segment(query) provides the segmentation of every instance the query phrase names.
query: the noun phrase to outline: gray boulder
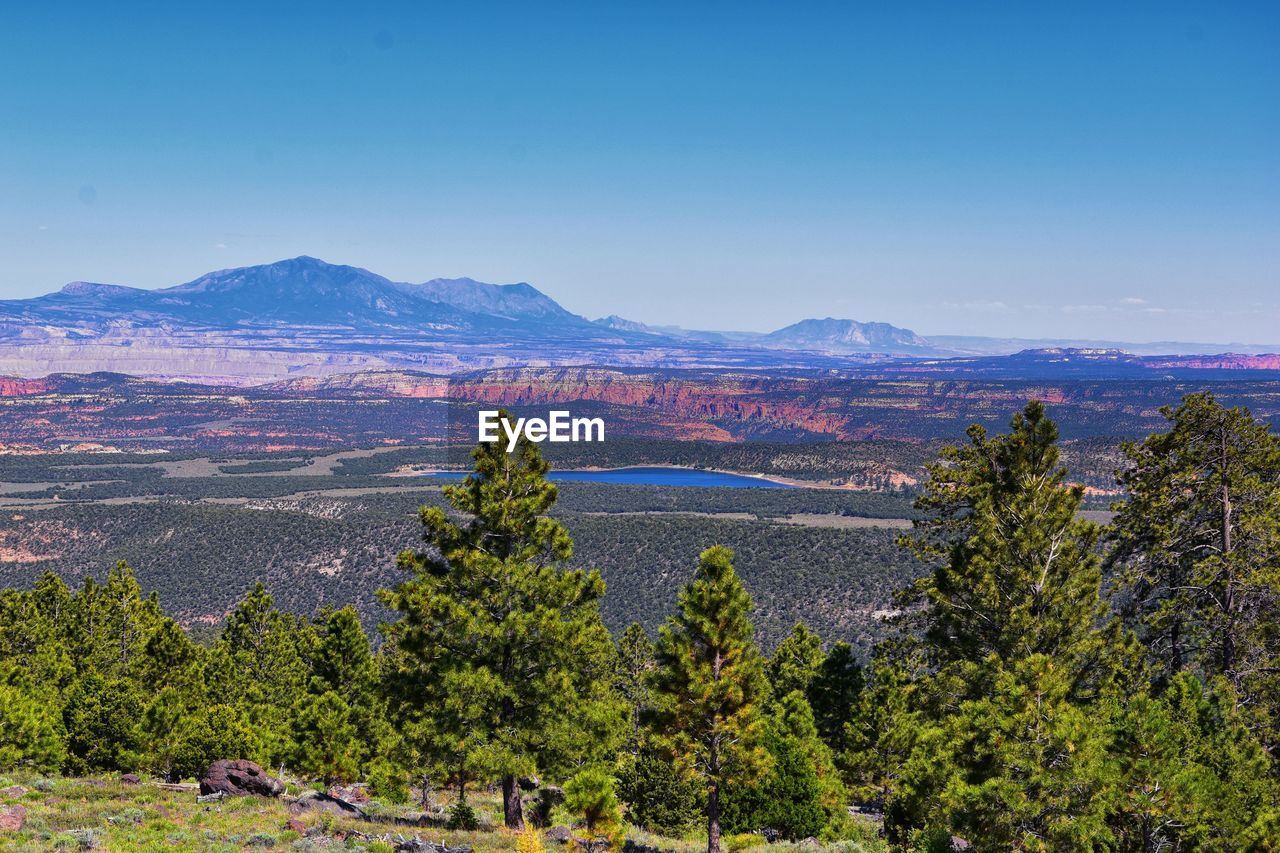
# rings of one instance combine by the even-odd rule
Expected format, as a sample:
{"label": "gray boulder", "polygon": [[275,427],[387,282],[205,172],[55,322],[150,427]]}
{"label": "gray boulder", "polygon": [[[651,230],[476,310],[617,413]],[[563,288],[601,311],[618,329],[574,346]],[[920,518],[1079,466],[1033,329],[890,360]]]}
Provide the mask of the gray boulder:
{"label": "gray boulder", "polygon": [[296,814],[306,811],[325,811],[337,816],[355,819],[366,820],[367,816],[364,810],[358,806],[343,799],[322,792],[310,791],[301,795],[290,807],[290,811]]}

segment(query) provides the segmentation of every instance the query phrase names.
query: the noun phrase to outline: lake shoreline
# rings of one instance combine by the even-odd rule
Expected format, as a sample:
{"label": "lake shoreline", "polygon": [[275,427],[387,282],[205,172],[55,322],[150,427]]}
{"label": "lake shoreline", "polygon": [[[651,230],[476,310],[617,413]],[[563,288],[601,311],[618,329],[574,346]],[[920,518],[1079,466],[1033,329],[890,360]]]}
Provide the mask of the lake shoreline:
{"label": "lake shoreline", "polygon": [[[649,485],[742,488],[812,488],[817,485],[799,481],[791,481],[753,472],[739,472],[659,463],[650,465],[634,465],[611,468],[596,466],[567,469],[553,469],[548,475],[549,480],[567,482],[597,482],[628,485]],[[432,468],[419,471],[399,473],[393,476],[438,478],[449,475],[469,473],[467,469]],[[646,472],[669,472],[673,479],[664,481],[659,474],[652,482],[627,478],[628,472],[642,476]],[[617,479],[610,479],[608,475],[617,475]],[[605,475],[598,478],[588,475]]]}

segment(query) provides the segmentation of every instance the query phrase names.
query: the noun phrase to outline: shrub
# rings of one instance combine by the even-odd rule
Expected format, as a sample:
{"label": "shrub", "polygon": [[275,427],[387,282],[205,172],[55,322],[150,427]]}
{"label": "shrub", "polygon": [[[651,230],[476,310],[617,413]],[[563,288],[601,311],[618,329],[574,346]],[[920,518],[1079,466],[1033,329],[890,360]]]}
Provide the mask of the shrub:
{"label": "shrub", "polygon": [[381,802],[392,804],[402,804],[408,801],[410,795],[408,774],[402,769],[386,759],[380,758],[371,762],[365,775],[371,797]]}
{"label": "shrub", "polygon": [[446,829],[471,831],[478,829],[478,820],[474,810],[465,800],[461,799],[451,807],[446,825]]}
{"label": "shrub", "polygon": [[601,767],[588,767],[578,773],[564,786],[565,807],[582,821],[587,830],[592,834],[604,835],[612,840],[620,839],[622,832],[622,817],[620,805],[615,792],[616,779]]}
{"label": "shrub", "polygon": [[542,836],[539,830],[531,824],[521,832],[517,839],[516,849],[517,853],[544,853],[544,846]]}
{"label": "shrub", "polygon": [[619,775],[619,795],[627,805],[627,817],[631,823],[665,835],[680,836],[700,822],[702,791],[696,781],[681,775],[672,762],[663,758],[648,744],[643,744],[637,756],[625,764]]}
{"label": "shrub", "polygon": [[827,821],[827,813],[823,805],[821,785],[814,768],[795,737],[771,733],[764,741],[773,757],[772,767],[759,785],[730,787],[724,792],[722,800],[724,827],[731,832],[748,832],[772,829],[784,838],[793,840],[816,836],[822,831]]}

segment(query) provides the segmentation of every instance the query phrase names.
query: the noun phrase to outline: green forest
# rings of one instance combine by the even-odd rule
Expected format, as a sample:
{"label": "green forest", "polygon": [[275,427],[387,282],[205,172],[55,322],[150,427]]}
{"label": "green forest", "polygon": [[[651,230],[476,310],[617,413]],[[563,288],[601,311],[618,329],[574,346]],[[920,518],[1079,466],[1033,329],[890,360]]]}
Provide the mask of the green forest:
{"label": "green forest", "polygon": [[[422,542],[401,551],[378,584],[340,585],[305,617],[277,602],[283,591],[243,578],[232,564],[188,579],[189,588],[145,592],[127,561],[74,587],[49,570],[30,587],[0,592],[0,771],[88,776],[129,772],[174,782],[198,777],[214,759],[244,758],[326,788],[360,782],[377,801],[402,804],[447,791],[449,827],[474,829],[477,797],[496,795],[512,846],[533,844],[520,831],[568,820],[589,849],[625,846],[633,829],[719,851],[794,839],[868,850],[1280,850],[1280,441],[1246,411],[1195,393],[1165,412],[1165,430],[1121,446],[1116,477],[1123,494],[1106,526],[1081,517],[1085,489],[1067,469],[1050,413],[1033,402],[999,435],[975,426],[926,465],[907,530],[831,531],[728,519],[590,514],[588,491],[566,512],[537,445],[475,447],[471,472],[424,503],[415,524]],[[214,631],[197,636],[168,616],[166,596],[237,582],[238,603]],[[656,542],[679,536],[688,560],[641,574],[583,568],[605,538],[646,563]],[[851,611],[895,588],[891,610],[850,630]],[[876,589],[833,603],[823,582],[833,574]],[[763,516],[792,511],[766,502],[803,499],[759,493],[743,511]],[[251,525],[206,533],[213,565],[220,536],[254,537]],[[324,526],[298,523],[296,538],[324,535]],[[235,517],[202,505],[211,525]],[[630,620],[610,602],[638,602]],[[640,506],[679,498],[637,494]],[[779,610],[799,617],[779,631]]]}

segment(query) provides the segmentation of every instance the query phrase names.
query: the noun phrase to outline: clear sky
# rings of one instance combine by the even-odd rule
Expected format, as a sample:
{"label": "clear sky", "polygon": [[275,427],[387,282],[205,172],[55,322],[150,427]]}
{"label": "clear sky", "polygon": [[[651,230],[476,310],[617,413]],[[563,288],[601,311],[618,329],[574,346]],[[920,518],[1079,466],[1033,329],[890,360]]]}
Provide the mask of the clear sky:
{"label": "clear sky", "polygon": [[1253,3],[521,3],[221,3],[4,4],[0,27],[0,297],[32,296],[78,278],[151,287],[183,282],[209,270],[309,254],[406,280],[465,275],[496,282],[530,281],[578,313],[709,328],[771,329],[811,315],[887,321],[926,333],[1280,342],[1280,3]]}

